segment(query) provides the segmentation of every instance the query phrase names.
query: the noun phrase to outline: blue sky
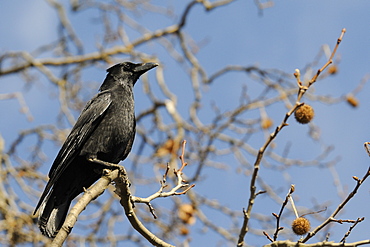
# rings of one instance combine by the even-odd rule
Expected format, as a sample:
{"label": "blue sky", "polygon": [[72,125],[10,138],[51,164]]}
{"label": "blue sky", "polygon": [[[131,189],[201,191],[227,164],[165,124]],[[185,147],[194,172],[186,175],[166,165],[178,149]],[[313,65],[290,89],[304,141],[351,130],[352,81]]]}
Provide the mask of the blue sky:
{"label": "blue sky", "polygon": [[[343,27],[347,31],[336,55],[340,58],[339,73],[316,83],[313,89],[317,95],[327,95],[338,97],[351,91],[369,72],[370,47],[369,14],[370,2],[366,1],[353,2],[338,0],[320,1],[274,1],[274,7],[267,9],[260,15],[253,1],[237,1],[219,9],[207,12],[199,5],[191,10],[185,31],[197,44],[204,44],[196,56],[209,75],[227,65],[255,65],[263,69],[275,68],[291,74],[297,68],[303,68],[314,59],[323,45],[328,44],[332,49]],[[296,158],[310,160],[317,156],[320,148],[330,145],[336,146],[329,159],[341,158],[336,167],[341,184],[350,191],[355,184],[351,177],[356,176],[361,177],[367,170],[369,159],[362,146],[365,141],[370,141],[370,134],[368,128],[370,106],[368,98],[370,87],[366,84],[362,92],[357,95],[360,105],[355,109],[344,103],[329,105],[313,101],[315,112],[314,124],[320,128],[321,139],[315,142],[308,138],[308,127],[296,124],[293,119],[289,120],[290,126],[284,129],[276,139],[277,146],[282,149],[288,141],[293,143],[292,154]],[[56,39],[58,23],[54,12],[46,2],[40,0],[30,1],[4,1],[0,10],[2,22],[0,26],[0,53],[25,50],[31,52],[41,45],[50,43]],[[19,113],[20,106],[16,100],[0,100],[0,115],[8,117],[0,119],[0,132],[4,139],[7,149],[21,129],[28,129],[41,124],[53,124],[59,108],[58,102],[54,99],[57,92],[55,87],[46,81],[42,75],[33,86],[26,86],[20,81],[18,76],[0,76],[0,93],[22,92],[34,118],[32,122],[27,121],[25,116]],[[294,168],[277,176],[270,171],[261,168],[261,176],[277,186],[282,186],[280,179],[287,178],[298,187],[295,195],[299,198],[298,205],[309,207],[313,205],[313,197],[319,202],[331,201],[332,205],[338,205],[339,201],[332,183],[331,173],[327,170],[316,168]],[[225,172],[211,170],[210,178],[199,183],[196,188],[198,193],[212,197],[228,205],[235,210],[241,209],[246,206],[248,193],[237,191],[249,185],[249,177],[243,176],[235,178],[232,169]],[[204,97],[217,102],[221,101],[219,107],[224,111],[229,110],[238,105],[241,88],[244,84],[252,88],[253,82],[244,74],[232,72],[219,78],[204,93]],[[137,49],[157,55],[160,59],[165,70],[164,75],[169,87],[179,97],[178,108],[186,116],[188,104],[186,92],[190,92],[188,76],[165,53],[163,49],[153,44],[153,47],[141,47]],[[69,13],[71,20],[76,23],[75,30],[86,45],[85,52],[94,52],[100,36],[103,32],[101,23],[91,24],[99,16],[97,12],[88,10],[80,14]],[[370,202],[367,181],[358,194],[350,203],[341,217],[354,219],[358,217],[368,216],[368,206]],[[177,18],[160,18],[154,14],[138,18],[152,30],[177,23]],[[95,70],[83,77],[92,83],[91,88],[87,88],[86,99],[95,93],[106,72],[102,70]],[[370,237],[369,233],[370,221],[358,225],[347,241],[353,241]],[[286,109],[280,105],[266,110],[276,125],[283,119]],[[141,85],[137,85],[135,91],[137,102],[136,107],[138,113],[146,107]],[[188,1],[153,1],[154,4],[171,5],[177,14]],[[266,206],[267,199],[262,198],[256,203],[255,211],[268,215],[272,209]],[[200,246],[210,240],[208,235],[196,234],[192,243],[196,246]],[[51,163],[58,147],[45,147],[45,153]],[[247,234],[247,241],[256,246],[266,242],[263,238],[249,239]],[[332,235],[337,242],[349,226],[345,224],[337,234]],[[262,138],[250,144],[255,148],[259,147],[264,141]],[[230,162],[230,158],[220,157],[215,159],[225,163]],[[221,187],[216,180],[224,176],[225,182]],[[220,189],[210,191],[208,182]],[[148,75],[150,79],[154,80],[154,72]],[[208,119],[207,110],[203,119]],[[280,208],[275,204],[275,213]],[[132,36],[138,35],[131,31]],[[1,67],[8,67],[6,63]]]}

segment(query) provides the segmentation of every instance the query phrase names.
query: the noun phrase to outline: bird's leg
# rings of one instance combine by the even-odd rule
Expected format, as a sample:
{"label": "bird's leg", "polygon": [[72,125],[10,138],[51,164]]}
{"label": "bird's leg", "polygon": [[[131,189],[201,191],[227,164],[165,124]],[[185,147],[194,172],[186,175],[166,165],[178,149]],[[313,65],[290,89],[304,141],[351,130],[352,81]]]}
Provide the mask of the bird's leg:
{"label": "bird's leg", "polygon": [[123,167],[117,164],[104,161],[103,161],[99,159],[95,156],[87,156],[87,160],[90,162],[92,162],[98,164],[104,168],[104,169],[108,169],[112,170],[119,169],[121,171]]}
{"label": "bird's leg", "polygon": [[95,156],[93,155],[89,155],[91,156],[87,156],[87,160],[90,162],[92,162],[101,166],[105,169],[116,170],[114,169],[119,169],[120,173],[125,175],[126,181],[129,186],[131,186],[131,183],[128,178],[127,175],[126,171],[124,167],[117,164],[104,161],[103,161],[99,159]]}

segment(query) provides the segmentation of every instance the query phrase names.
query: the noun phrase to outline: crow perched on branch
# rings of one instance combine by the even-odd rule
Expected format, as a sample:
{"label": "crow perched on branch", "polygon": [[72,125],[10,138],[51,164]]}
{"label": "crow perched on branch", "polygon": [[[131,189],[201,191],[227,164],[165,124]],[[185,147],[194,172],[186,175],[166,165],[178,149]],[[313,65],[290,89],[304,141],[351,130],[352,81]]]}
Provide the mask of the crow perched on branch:
{"label": "crow perched on branch", "polygon": [[37,205],[34,214],[39,209],[38,225],[42,233],[49,237],[55,237],[65,220],[71,201],[79,194],[89,187],[101,177],[102,165],[92,161],[103,161],[116,164],[127,157],[132,147],[136,130],[133,90],[134,85],[142,74],[158,65],[154,63],[135,64],[130,62],[122,62],[107,69],[108,73],[96,96],[91,99],[86,105],[58,154],[49,172],[49,180]]}

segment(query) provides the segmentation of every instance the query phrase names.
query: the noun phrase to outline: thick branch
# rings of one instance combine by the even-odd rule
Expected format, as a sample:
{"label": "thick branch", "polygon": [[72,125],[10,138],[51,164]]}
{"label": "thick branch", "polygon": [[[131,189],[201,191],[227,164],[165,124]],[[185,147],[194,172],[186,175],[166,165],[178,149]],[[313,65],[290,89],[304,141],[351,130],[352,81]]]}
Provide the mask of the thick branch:
{"label": "thick branch", "polygon": [[172,247],[174,246],[165,242],[157,237],[146,228],[140,221],[136,215],[133,205],[131,201],[131,193],[129,188],[129,184],[127,178],[128,177],[122,174],[114,179],[116,186],[116,194],[121,197],[120,203],[124,208],[127,217],[134,229],[140,233],[144,237],[152,244],[155,246]]}
{"label": "thick branch", "polygon": [[277,241],[263,246],[266,247],[354,247],[362,245],[370,244],[370,240],[365,240],[352,243],[343,243],[325,242],[321,242],[310,244],[305,244],[294,242],[288,240],[286,241]]}

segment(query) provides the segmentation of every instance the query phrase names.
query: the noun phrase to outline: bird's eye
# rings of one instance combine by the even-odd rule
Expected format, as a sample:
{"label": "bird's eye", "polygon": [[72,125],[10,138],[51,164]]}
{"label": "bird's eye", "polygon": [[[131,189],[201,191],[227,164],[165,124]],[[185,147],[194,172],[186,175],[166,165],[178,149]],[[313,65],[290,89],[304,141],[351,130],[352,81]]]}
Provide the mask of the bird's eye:
{"label": "bird's eye", "polygon": [[130,66],[128,64],[124,64],[123,69],[123,70],[127,71],[131,70]]}

